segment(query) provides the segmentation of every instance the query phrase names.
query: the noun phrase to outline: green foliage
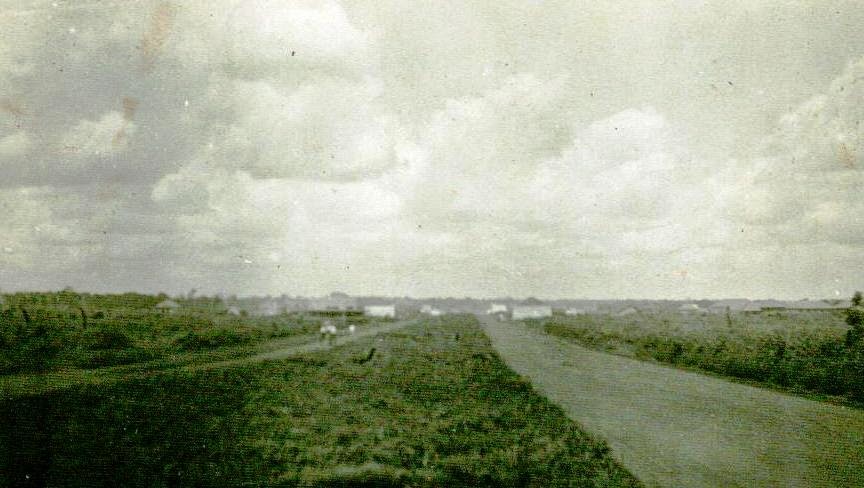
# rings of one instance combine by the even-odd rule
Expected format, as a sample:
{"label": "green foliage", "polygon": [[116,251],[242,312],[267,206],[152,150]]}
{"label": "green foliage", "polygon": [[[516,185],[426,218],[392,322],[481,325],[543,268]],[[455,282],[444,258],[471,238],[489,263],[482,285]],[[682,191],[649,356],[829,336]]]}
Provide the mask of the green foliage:
{"label": "green foliage", "polygon": [[[731,320],[724,315],[684,316],[677,314],[647,313],[634,317],[587,316],[577,317],[555,317],[545,322],[542,326],[547,333],[577,342],[586,346],[642,359],[653,360],[687,368],[693,368],[750,381],[783,387],[794,391],[843,396],[855,402],[864,401],[864,343],[852,328],[844,339],[843,314],[836,312],[821,312],[756,314],[732,314]],[[858,322],[864,315],[858,315],[862,309],[858,308],[846,313],[846,322]]]}
{"label": "green foliage", "polygon": [[170,357],[181,353],[239,348],[266,340],[312,333],[320,326],[319,320],[300,316],[258,317],[233,317],[222,314],[221,302],[212,299],[196,298],[192,307],[175,314],[160,313],[154,308],[164,297],[133,294],[111,295],[80,294],[68,290],[56,293],[23,293],[4,295],[5,310],[0,311],[0,375],[43,372],[65,368],[94,368],[135,363]]}
{"label": "green foliage", "polygon": [[[179,370],[113,384],[69,388],[44,395],[0,399],[0,450],[0,485],[71,486],[424,486],[592,486],[603,487],[640,486],[638,482],[612,459],[606,445],[581,431],[558,409],[502,363],[472,318],[432,321],[403,331],[364,339],[323,353],[229,368],[199,371]],[[351,359],[365,355],[372,346],[378,351],[370,361],[360,364]]]}
{"label": "green foliage", "polygon": [[56,362],[70,333],[65,328],[59,328],[54,325],[54,318],[44,313],[30,313],[23,311],[17,312],[11,309],[0,313],[0,374],[18,373],[42,370],[53,366]]}
{"label": "green foliage", "polygon": [[850,328],[847,332],[846,341],[847,345],[851,347],[862,341],[862,337],[864,337],[864,307],[854,306],[846,310],[846,322]]}
{"label": "green foliage", "polygon": [[243,408],[246,396],[254,384],[254,379],[240,371],[224,370],[194,374],[172,373],[111,385],[95,387],[72,387],[38,396],[27,396],[0,400],[0,472],[0,486],[141,486],[237,486],[249,480],[261,479],[256,473],[256,453],[243,443],[244,423],[238,412]]}
{"label": "green foliage", "polygon": [[176,343],[183,351],[191,351],[249,344],[253,341],[253,332],[248,329],[236,329],[220,328],[218,329],[194,330],[177,339]]}
{"label": "green foliage", "polygon": [[82,335],[81,342],[82,346],[88,349],[93,350],[120,349],[125,349],[133,346],[133,342],[131,338],[121,331],[112,329],[99,329],[95,330],[89,330]]}

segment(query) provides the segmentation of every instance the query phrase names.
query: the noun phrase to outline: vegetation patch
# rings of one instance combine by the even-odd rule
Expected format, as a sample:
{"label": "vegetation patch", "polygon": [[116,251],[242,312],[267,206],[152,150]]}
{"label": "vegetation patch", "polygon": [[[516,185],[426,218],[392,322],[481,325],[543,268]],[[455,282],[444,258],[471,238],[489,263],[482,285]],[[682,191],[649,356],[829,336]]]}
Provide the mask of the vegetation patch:
{"label": "vegetation patch", "polygon": [[282,361],[264,362],[213,370],[176,370],[121,383],[75,388],[34,396],[8,398],[0,402],[0,415],[9,421],[0,424],[0,485],[175,486],[639,486],[639,482],[611,459],[607,445],[588,435],[502,363],[472,317],[428,321],[397,333],[368,337],[331,350]]}
{"label": "vegetation patch", "polygon": [[855,333],[856,308],[846,313],[833,311],[807,312],[734,313],[714,315],[659,313],[644,312],[623,317],[602,315],[556,316],[539,325],[547,333],[595,349],[637,358],[657,361],[681,367],[696,369],[805,394],[827,395],[848,403],[861,405],[864,400],[864,343]]}
{"label": "vegetation patch", "polygon": [[257,344],[268,340],[313,334],[320,326],[321,318],[287,315],[267,317],[235,316],[224,313],[225,306],[212,300],[186,303],[182,310],[169,312],[160,311],[154,307],[163,297],[130,294],[116,295],[88,295],[64,291],[57,293],[21,293],[2,296],[4,305],[0,312],[0,375],[36,373],[75,368],[87,369],[129,364],[171,357],[190,352],[212,352]]}
{"label": "vegetation patch", "polygon": [[270,483],[291,486],[590,486],[634,486],[639,483],[612,460],[605,444],[585,434],[556,407],[536,392],[502,363],[472,317],[435,321],[314,355],[327,363],[280,363],[267,366],[261,380],[263,386],[249,403],[255,409],[249,413],[258,433],[256,444],[270,467]]}

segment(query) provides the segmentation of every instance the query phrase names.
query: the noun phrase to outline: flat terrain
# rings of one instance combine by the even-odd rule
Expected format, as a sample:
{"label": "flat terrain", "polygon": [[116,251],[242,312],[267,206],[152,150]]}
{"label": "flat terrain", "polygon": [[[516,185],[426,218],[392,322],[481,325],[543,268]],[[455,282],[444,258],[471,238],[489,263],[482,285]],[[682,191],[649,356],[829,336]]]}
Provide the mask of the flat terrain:
{"label": "flat terrain", "polygon": [[[173,369],[182,369],[186,371],[233,367],[256,362],[284,359],[302,354],[325,350],[382,333],[395,331],[411,324],[416,321],[404,320],[372,325],[360,328],[353,334],[343,333],[331,341],[320,340],[317,333],[294,336],[287,339],[273,340],[259,344],[254,348],[241,347],[229,348],[216,352],[182,354],[166,360],[138,364],[90,369],[72,369],[39,373],[0,376],[0,399],[5,396],[11,397],[26,394],[35,394],[76,385],[95,384],[104,384],[149,376]],[[231,359],[220,359],[226,355]]]}
{"label": "flat terrain", "polygon": [[133,375],[112,373],[97,383],[66,381],[66,385],[21,395],[0,395],[0,486],[264,486],[307,487],[316,486],[437,487],[441,486],[634,487],[643,486],[612,457],[605,442],[581,430],[565,413],[505,366],[472,316],[451,316],[447,318],[388,323],[343,336],[332,344],[316,341],[269,349],[243,358],[193,363]]}
{"label": "flat terrain", "polygon": [[495,348],[510,367],[530,380],[537,389],[564,409],[569,417],[608,442],[614,455],[648,486],[688,487],[817,486],[864,486],[864,411],[814,401],[649,363],[594,351],[551,337],[517,322],[498,322],[483,317],[484,327]]}

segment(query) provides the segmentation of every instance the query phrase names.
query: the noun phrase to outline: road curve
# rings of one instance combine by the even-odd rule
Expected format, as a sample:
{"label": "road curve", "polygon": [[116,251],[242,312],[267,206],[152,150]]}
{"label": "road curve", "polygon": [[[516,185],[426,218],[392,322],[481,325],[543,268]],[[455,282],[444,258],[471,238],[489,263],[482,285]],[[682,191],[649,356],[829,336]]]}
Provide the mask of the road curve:
{"label": "road curve", "polygon": [[484,328],[499,354],[512,369],[531,380],[536,389],[563,408],[569,417],[609,443],[617,459],[649,486],[684,487],[759,487],[864,486],[864,411],[828,404],[650,363],[593,351],[529,329],[519,322],[499,322],[481,316]]}

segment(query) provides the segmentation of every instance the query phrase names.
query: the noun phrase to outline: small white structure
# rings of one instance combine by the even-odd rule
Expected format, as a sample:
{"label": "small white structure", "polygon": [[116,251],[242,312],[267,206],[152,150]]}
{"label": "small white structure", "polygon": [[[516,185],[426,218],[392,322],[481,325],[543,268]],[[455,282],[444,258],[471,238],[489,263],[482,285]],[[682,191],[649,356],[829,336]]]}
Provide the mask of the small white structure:
{"label": "small white structure", "polygon": [[236,306],[231,305],[227,309],[227,314],[229,315],[236,316],[240,316],[241,314],[241,310]]}
{"label": "small white structure", "polygon": [[333,324],[328,321],[325,321],[320,328],[320,336],[322,340],[326,340],[327,342],[332,343],[338,333],[338,329]]}
{"label": "small white structure", "polygon": [[497,304],[493,303],[487,311],[486,314],[492,315],[501,313],[505,314],[509,311],[507,305],[503,304]]}
{"label": "small white structure", "polygon": [[580,308],[567,308],[565,312],[565,315],[572,316],[583,315],[587,314],[587,310]]}
{"label": "small white structure", "polygon": [[368,305],[364,307],[364,314],[371,317],[394,318],[396,317],[395,305]]}
{"label": "small white structure", "polygon": [[552,315],[552,308],[548,305],[517,305],[513,307],[512,316],[512,320],[537,319],[551,317]]}
{"label": "small white structure", "polygon": [[164,300],[156,305],[155,308],[159,311],[163,313],[167,313],[169,314],[180,308],[180,305],[176,302],[172,300]]}
{"label": "small white structure", "polygon": [[678,311],[682,313],[696,313],[702,311],[698,304],[692,303],[687,303],[689,304],[684,304],[679,307]]}
{"label": "small white structure", "polygon": [[432,306],[427,304],[422,306],[420,312],[423,314],[435,317],[442,315],[442,311]]}

